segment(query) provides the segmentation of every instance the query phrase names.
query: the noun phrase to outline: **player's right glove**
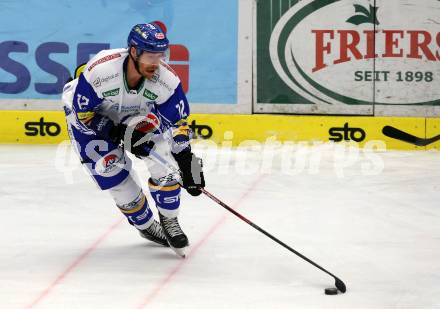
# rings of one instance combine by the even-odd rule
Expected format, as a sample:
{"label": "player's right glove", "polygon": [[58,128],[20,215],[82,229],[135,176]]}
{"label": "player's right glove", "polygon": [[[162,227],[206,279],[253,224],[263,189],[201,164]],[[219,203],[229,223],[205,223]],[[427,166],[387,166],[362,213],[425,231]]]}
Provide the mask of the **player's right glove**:
{"label": "player's right glove", "polygon": [[193,196],[197,196],[202,193],[201,188],[205,188],[205,181],[203,171],[203,166],[202,159],[195,156],[192,152],[188,151],[183,151],[179,153],[173,153],[173,156],[177,163],[179,167],[181,175],[182,181],[182,185],[187,191],[187,192]]}
{"label": "player's right glove", "polygon": [[149,156],[150,150],[154,147],[154,143],[151,138],[159,128],[158,120],[156,116],[152,114],[148,114],[147,116],[139,116],[133,117],[123,123],[116,124],[109,118],[103,115],[95,114],[95,115],[88,124],[89,128],[96,132],[97,135],[104,139],[112,142],[118,145],[122,140],[124,143],[124,148],[137,156],[144,157]]}

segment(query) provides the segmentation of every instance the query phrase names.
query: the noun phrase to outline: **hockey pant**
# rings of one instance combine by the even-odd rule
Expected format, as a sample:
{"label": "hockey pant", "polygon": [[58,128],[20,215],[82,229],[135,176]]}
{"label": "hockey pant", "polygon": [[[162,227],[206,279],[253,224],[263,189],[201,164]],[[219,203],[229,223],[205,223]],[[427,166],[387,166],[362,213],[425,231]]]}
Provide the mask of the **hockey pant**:
{"label": "hockey pant", "polygon": [[[72,143],[82,162],[99,187],[103,190],[108,190],[113,198],[117,206],[132,224],[139,229],[147,229],[153,222],[153,213],[149,207],[147,199],[140,186],[136,181],[136,173],[132,169],[132,161],[120,146],[105,140],[96,139],[96,135],[86,134],[69,125],[69,132]],[[178,183],[178,176],[170,171],[165,166],[148,157],[143,159],[147,166],[151,176],[148,182],[149,191],[160,213],[167,217],[177,217],[179,212],[181,187]],[[172,155],[170,146],[166,139],[166,135],[159,135],[154,140],[155,144],[154,151],[166,160],[176,166],[177,165]]]}

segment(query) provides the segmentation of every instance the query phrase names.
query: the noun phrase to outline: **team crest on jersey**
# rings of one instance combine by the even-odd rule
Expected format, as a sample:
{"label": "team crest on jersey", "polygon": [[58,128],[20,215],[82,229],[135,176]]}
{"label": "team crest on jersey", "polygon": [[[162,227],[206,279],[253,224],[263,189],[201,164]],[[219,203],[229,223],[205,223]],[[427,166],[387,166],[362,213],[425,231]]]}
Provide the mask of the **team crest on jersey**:
{"label": "team crest on jersey", "polygon": [[120,172],[121,168],[125,167],[124,166],[125,161],[123,160],[123,156],[118,149],[117,149],[102,157],[96,164],[96,172],[100,175],[106,177],[110,177],[115,175]]}
{"label": "team crest on jersey", "polygon": [[118,161],[118,157],[114,154],[110,154],[112,155],[109,155],[105,157],[104,156],[104,160],[103,163],[105,168],[107,168],[112,165]]}

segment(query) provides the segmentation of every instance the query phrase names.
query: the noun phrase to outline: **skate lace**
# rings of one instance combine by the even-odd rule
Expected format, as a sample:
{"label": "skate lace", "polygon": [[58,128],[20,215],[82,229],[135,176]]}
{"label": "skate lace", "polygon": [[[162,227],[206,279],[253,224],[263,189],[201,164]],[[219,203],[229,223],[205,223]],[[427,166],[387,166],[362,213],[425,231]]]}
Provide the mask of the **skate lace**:
{"label": "skate lace", "polygon": [[176,218],[163,218],[162,221],[164,228],[171,237],[172,237],[183,234],[183,233]]}
{"label": "skate lace", "polygon": [[150,235],[160,238],[165,238],[165,236],[163,232],[162,227],[156,222],[154,222],[147,230]]}

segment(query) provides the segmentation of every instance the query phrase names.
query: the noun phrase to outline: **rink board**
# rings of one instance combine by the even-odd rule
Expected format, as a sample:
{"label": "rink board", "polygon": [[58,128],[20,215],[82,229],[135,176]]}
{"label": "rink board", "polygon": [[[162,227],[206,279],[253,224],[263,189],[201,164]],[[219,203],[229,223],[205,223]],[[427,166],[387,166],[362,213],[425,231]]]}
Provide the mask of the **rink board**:
{"label": "rink board", "polygon": [[[440,118],[428,118],[426,122],[426,138],[431,138],[436,136],[440,134]],[[431,144],[426,147],[428,149],[440,149],[440,142],[436,142],[436,143]]]}
{"label": "rink board", "polygon": [[[425,147],[419,147],[384,136],[382,132],[383,127],[389,125],[421,138],[432,137],[440,134],[440,120],[432,118],[394,117],[299,116],[287,115],[245,115],[195,114],[190,117],[189,122],[197,140],[208,140],[224,146],[241,146],[267,142],[308,142],[312,143],[332,141],[338,143],[347,140],[362,147],[373,141],[378,145],[383,144],[388,149],[413,150],[440,149],[440,140]],[[56,111],[0,111],[0,143],[39,144],[56,144],[68,139],[64,114]]]}

